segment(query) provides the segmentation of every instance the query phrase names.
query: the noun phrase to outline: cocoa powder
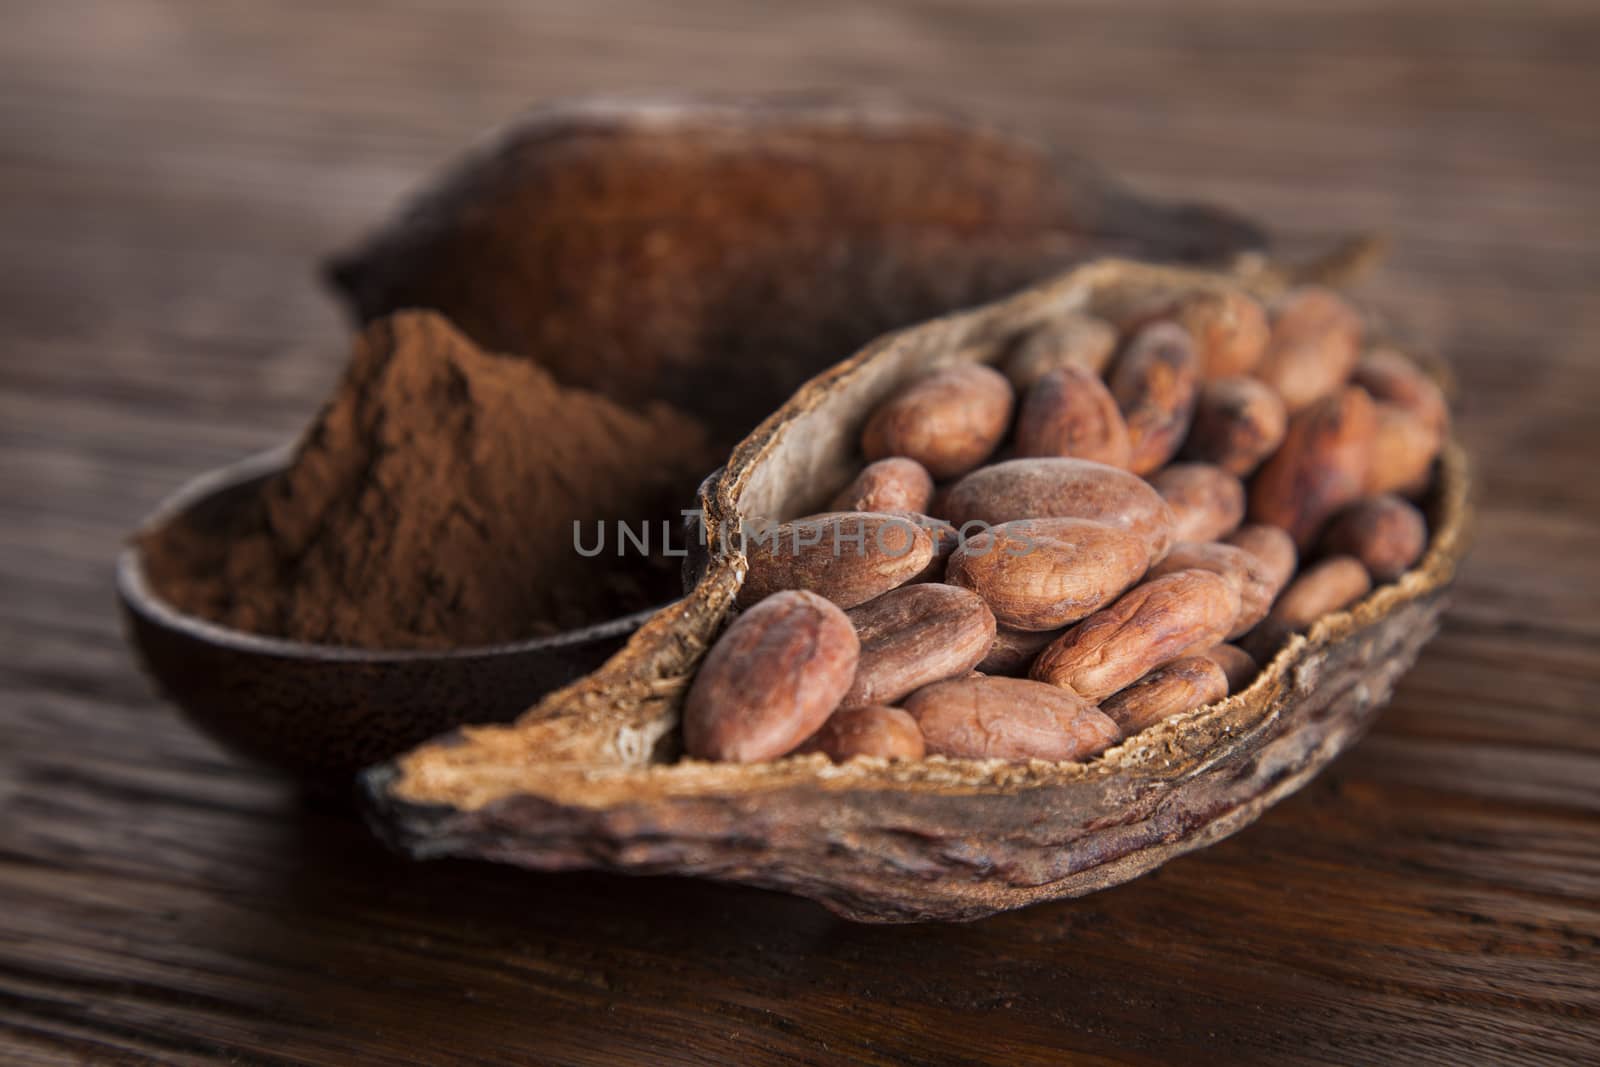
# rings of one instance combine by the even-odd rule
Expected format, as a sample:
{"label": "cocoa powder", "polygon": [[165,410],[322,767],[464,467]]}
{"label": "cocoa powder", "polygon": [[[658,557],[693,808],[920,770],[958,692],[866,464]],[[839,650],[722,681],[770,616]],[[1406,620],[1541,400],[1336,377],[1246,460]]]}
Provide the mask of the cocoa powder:
{"label": "cocoa powder", "polygon": [[[344,379],[301,441],[290,463],[218,522],[185,516],[142,536],[146,573],[155,591],[183,610],[238,629],[320,643],[386,649],[433,649],[491,644],[548,635],[653,606],[676,595],[676,561],[660,557],[664,520],[674,520],[708,463],[705,432],[696,421],[661,404],[633,411],[590,391],[562,386],[533,362],[484,353],[434,312],[404,312],[375,322],[358,338]],[[618,553],[616,522],[651,531],[654,554]],[[574,548],[574,520],[589,551],[606,524],[605,550],[587,559]]]}

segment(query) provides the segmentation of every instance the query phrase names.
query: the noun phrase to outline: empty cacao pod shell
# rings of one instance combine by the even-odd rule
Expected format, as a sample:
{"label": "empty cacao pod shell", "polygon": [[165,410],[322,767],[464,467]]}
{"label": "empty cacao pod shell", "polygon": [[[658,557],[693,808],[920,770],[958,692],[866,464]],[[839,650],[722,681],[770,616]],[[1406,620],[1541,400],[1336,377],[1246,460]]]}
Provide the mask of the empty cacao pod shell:
{"label": "empty cacao pod shell", "polygon": [[1109,253],[1217,265],[1266,243],[1258,227],[1218,209],[1142,199],[1079,158],[942,111],[882,100],[780,96],[568,101],[540,108],[464,159],[361,245],[329,263],[328,276],[363,322],[402,308],[437,308],[486,350],[532,356],[562,380],[630,402],[664,400],[701,417],[730,445],[807,378],[886,330],[1001,296],[1066,265]]}

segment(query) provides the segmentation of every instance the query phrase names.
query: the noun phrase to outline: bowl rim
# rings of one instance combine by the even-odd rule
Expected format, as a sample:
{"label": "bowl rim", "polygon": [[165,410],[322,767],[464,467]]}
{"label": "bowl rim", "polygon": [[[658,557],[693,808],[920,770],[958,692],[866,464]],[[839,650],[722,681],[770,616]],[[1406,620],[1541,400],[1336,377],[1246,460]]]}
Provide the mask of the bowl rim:
{"label": "bowl rim", "polygon": [[378,649],[317,643],[255,633],[227,626],[182,610],[155,592],[147,578],[138,537],[226,492],[275,473],[287,466],[297,446],[292,442],[261,451],[192,477],[167,496],[139,523],[116,558],[116,591],[125,608],[143,621],[207,645],[256,656],[320,662],[378,664],[468,660],[534,654],[627,635],[672,601],[586,627],[545,637],[485,645],[473,645],[442,649]]}

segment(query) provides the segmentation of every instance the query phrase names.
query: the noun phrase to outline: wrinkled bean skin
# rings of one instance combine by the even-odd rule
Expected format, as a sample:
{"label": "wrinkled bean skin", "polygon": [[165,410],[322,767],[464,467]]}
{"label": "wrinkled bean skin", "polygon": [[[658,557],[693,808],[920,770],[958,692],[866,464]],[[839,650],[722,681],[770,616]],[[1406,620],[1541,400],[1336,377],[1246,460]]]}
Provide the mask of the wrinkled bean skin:
{"label": "wrinkled bean skin", "polygon": [[1425,518],[1415,506],[1397,496],[1386,495],[1361,500],[1335,517],[1322,541],[1323,552],[1328,555],[1348,555],[1360,560],[1375,583],[1387,583],[1395,581],[1421,558],[1427,543],[1427,527]]}
{"label": "wrinkled bean skin", "polygon": [[1130,469],[1141,475],[1157,470],[1171,460],[1181,446],[1192,417],[1198,393],[1200,376],[1199,359],[1189,333],[1173,322],[1156,322],[1137,331],[1115,363],[1107,382],[1127,425],[1131,451]]}
{"label": "wrinkled bean skin", "polygon": [[891,457],[867,464],[853,481],[836,495],[830,505],[830,511],[890,513],[921,513],[926,511],[934,491],[933,481],[927,470],[914,460],[903,457]]}
{"label": "wrinkled bean skin", "polygon": [[1189,569],[1207,570],[1224,578],[1234,586],[1240,597],[1240,612],[1226,636],[1230,640],[1247,632],[1262,620],[1270,610],[1274,600],[1288,580],[1287,573],[1279,581],[1275,571],[1251,552],[1233,545],[1213,542],[1180,542],[1162,563],[1151,569],[1149,577],[1154,578]]}
{"label": "wrinkled bean skin", "polygon": [[935,479],[953,478],[972,470],[991,455],[1008,430],[1015,398],[1009,381],[995,369],[979,364],[964,364],[942,369],[909,385],[882,403],[869,418],[862,434],[862,450],[869,461],[903,455],[919,462]]}
{"label": "wrinkled bean skin", "polygon": [[1080,367],[1096,377],[1102,376],[1116,348],[1118,337],[1112,325],[1095,317],[1078,314],[1069,314],[1039,327],[1025,335],[1003,362],[1002,370],[1019,393],[1024,393],[1048,373],[1063,367]]}
{"label": "wrinkled bean skin", "polygon": [[746,544],[749,567],[737,601],[744,607],[782,589],[803,589],[813,591],[844,608],[852,608],[914,579],[928,568],[935,554],[931,535],[913,517],[847,512],[826,514],[774,525],[770,537],[757,544],[752,537]]}
{"label": "wrinkled bean skin", "polygon": [[1280,446],[1287,429],[1287,411],[1277,393],[1264,383],[1250,377],[1229,377],[1206,382],[1201,388],[1192,425],[1181,453],[1190,459],[1212,463],[1239,477],[1246,477]]}
{"label": "wrinkled bean skin", "polygon": [[1077,624],[1039,654],[1030,671],[1030,678],[1069,689],[1090,701],[1099,701],[1125,687],[1145,674],[1176,659],[1201,653],[1222,641],[1239,615],[1240,596],[1229,581],[1206,570],[1184,570],[1145,582],[1108,607]]}
{"label": "wrinkled bean skin", "polygon": [[1151,476],[1150,483],[1167,503],[1174,517],[1176,536],[1180,542],[1216,540],[1237,528],[1245,515],[1246,493],[1243,483],[1235,476],[1217,466],[1201,463],[1176,463]]}
{"label": "wrinkled bean skin", "polygon": [[841,707],[831,715],[819,730],[796,751],[802,753],[821,752],[835,762],[843,762],[856,757],[870,757],[892,760],[916,761],[925,757],[925,744],[916,720],[901,708],[869,705]]}
{"label": "wrinkled bean skin", "polygon": [[848,614],[860,642],[860,657],[853,682],[842,700],[847,705],[891,704],[915,690],[933,682],[966,674],[986,656],[994,640],[996,622],[989,608],[975,593],[949,585],[933,583],[901,587],[851,610]]}
{"label": "wrinkled bean skin", "polygon": [[770,761],[788,753],[816,731],[835,710],[852,682],[859,656],[859,642],[848,617],[836,605],[812,593],[796,590],[776,593],[737,617],[707,654],[685,698],[683,729],[686,751],[695,758],[740,762]]}
{"label": "wrinkled bean skin", "polygon": [[950,583],[973,591],[987,603],[999,622],[1013,629],[1036,631],[1058,629],[1103,607],[1140,579],[1147,568],[1148,551],[1143,541],[1130,531],[1085,519],[1032,519],[1003,524],[970,537],[953,553],[946,572]]}
{"label": "wrinkled bean skin", "polygon": [[1291,291],[1275,306],[1268,347],[1255,374],[1277,391],[1291,415],[1340,390],[1350,377],[1360,354],[1364,325],[1358,312],[1340,296],[1328,289],[1312,286]]}
{"label": "wrinkled bean skin", "polygon": [[1017,457],[1056,456],[1075,457],[1125,468],[1131,463],[1131,448],[1127,427],[1115,400],[1097,375],[1081,367],[1069,366],[1049,372],[1030,388],[1022,404],[1015,433],[1014,450]]}
{"label": "wrinkled bean skin", "polygon": [[1151,563],[1163,557],[1175,540],[1173,515],[1154,487],[1128,471],[1078,458],[1026,458],[997,463],[972,472],[950,488],[944,503],[947,518],[958,527],[973,522],[995,525],[1014,520],[1036,518],[1074,518],[1094,520],[1133,531],[1146,543]]}
{"label": "wrinkled bean skin", "polygon": [[1283,447],[1261,467],[1250,488],[1250,520],[1285,528],[1302,552],[1310,547],[1328,517],[1365,494],[1377,417],[1373,402],[1362,389],[1351,387],[1320,400],[1292,419]]}
{"label": "wrinkled bean skin", "polygon": [[1117,725],[1092,704],[1070,692],[1023,679],[984,677],[942,682],[918,691],[904,704],[921,728],[928,753],[957,758],[1065,761],[1083,760],[1108,748],[1121,737]]}
{"label": "wrinkled bean skin", "polygon": [[1132,736],[1165,719],[1223,699],[1228,695],[1229,682],[1221,666],[1206,656],[1184,657],[1152,672],[1101,703],[1101,710],[1117,724],[1125,736]]}

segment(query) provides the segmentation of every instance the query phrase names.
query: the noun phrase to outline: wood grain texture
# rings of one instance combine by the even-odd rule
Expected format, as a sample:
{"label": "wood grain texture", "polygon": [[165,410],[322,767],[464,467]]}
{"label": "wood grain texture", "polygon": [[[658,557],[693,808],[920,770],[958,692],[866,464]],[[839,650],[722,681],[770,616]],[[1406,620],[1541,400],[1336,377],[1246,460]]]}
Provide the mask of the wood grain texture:
{"label": "wood grain texture", "polygon": [[[1505,4],[1342,0],[1280,7],[1261,0],[912,3],[747,8],[729,1],[409,4],[20,0],[0,37],[0,933],[0,1060],[30,1063],[951,1062],[1375,1061],[1575,1062],[1600,1044],[1600,488],[1590,459],[1596,448],[1600,151],[1592,132],[1600,19],[1583,0]],[[278,442],[301,426],[338,372],[346,331],[312,272],[478,131],[553,93],[636,88],[743,89],[879,85],[955,101],[1086,151],[1148,192],[1216,200],[1306,235],[1375,226],[1394,236],[1395,260],[1363,295],[1454,361],[1464,430],[1484,481],[1477,545],[1436,638],[1368,738],[1309,787],[1238,836],[1112,892],[952,928],[857,928],[797,899],[697,884],[402,863],[335,812],[304,806],[282,783],[224,758],[151,695],[122,647],[109,586],[117,538],[185,476]]]}

